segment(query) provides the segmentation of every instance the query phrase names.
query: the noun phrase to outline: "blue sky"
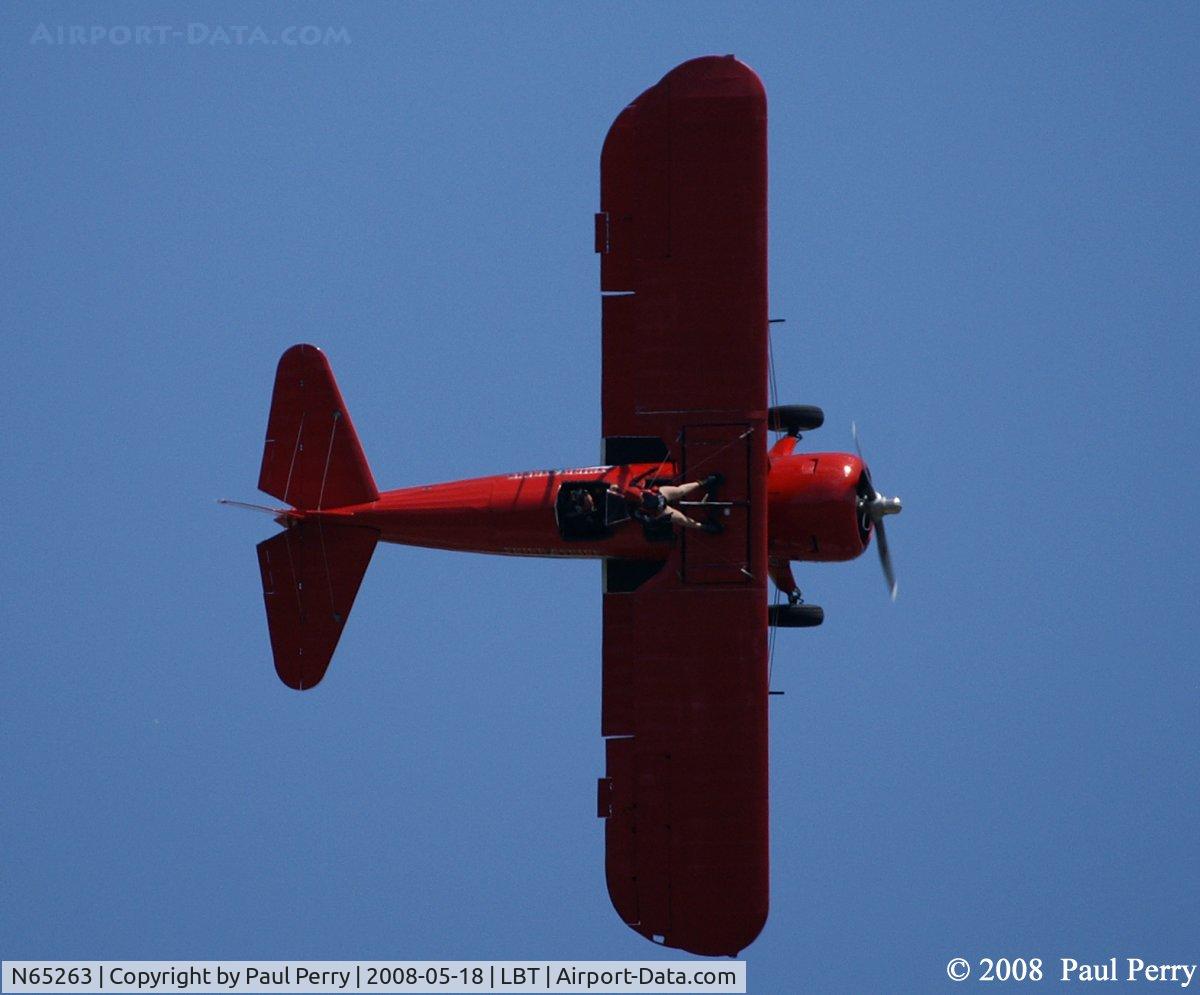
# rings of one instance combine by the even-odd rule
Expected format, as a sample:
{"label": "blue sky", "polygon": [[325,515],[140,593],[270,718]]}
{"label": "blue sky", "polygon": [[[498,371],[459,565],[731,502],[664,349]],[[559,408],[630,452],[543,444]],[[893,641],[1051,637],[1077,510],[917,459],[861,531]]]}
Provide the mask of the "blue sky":
{"label": "blue sky", "polygon": [[[773,670],[771,920],[746,955],[752,992],[941,990],[951,956],[1196,961],[1198,851],[1196,441],[1200,12],[1189,4],[649,5],[13,5],[0,9],[5,373],[3,644],[0,952],[7,958],[622,959],[669,957],[619,923],[606,897],[594,779],[601,774],[599,565],[379,548],[326,681],[310,695],[284,689],[272,669],[253,545],[275,530],[267,518],[217,508],[216,497],[252,499],[277,355],[299,340],[326,348],[381,487],[594,462],[599,446],[599,292],[592,238],[601,139],[622,105],[687,57],[732,51],[760,72],[770,99],[771,294],[780,399],[826,408],[813,449],[845,449],[856,418],[878,485],[906,502],[889,531],[902,597],[890,605],[874,558],[796,571],[807,596],[826,607],[825,627],[778,634]],[[173,25],[345,28],[349,45],[30,44],[38,25]]]}

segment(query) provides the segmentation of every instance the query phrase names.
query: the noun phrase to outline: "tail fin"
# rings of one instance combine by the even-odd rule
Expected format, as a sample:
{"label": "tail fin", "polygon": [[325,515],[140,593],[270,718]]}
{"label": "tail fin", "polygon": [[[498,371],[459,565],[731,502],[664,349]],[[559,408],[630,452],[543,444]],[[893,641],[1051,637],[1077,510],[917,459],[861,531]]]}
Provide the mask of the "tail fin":
{"label": "tail fin", "polygon": [[375,547],[378,533],[370,529],[330,524],[317,520],[306,520],[257,545],[269,631],[277,674],[286,685],[298,690],[313,688],[322,679],[334,652]]}
{"label": "tail fin", "polygon": [[301,344],[286,350],[278,364],[258,488],[302,510],[316,510],[374,501],[379,497],[375,482],[325,355],[316,346]]}

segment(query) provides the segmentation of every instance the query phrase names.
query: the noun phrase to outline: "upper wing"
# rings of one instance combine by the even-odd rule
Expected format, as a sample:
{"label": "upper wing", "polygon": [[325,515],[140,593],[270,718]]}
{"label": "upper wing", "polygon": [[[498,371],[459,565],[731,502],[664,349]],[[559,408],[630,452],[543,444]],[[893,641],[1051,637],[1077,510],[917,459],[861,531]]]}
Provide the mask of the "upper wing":
{"label": "upper wing", "polygon": [[[610,898],[622,919],[646,938],[702,955],[734,955],[755,940],[766,920],[769,900],[767,744],[765,641],[755,636],[767,616],[760,599],[730,599],[717,590],[702,596],[664,590],[638,597],[614,594],[605,596],[605,724],[607,777],[600,782],[600,814],[606,818],[606,876]],[[663,633],[664,617],[685,621]]]}
{"label": "upper wing", "polygon": [[756,74],[732,58],[709,57],[680,65],[623,111],[608,134],[602,157],[597,246],[602,255],[605,462],[665,458],[686,481],[720,471],[726,479],[719,497],[732,503],[720,537],[688,532],[678,537],[664,568],[639,586],[610,583],[604,597],[603,735],[607,738],[607,777],[600,782],[599,813],[606,818],[606,873],[611,900],[623,919],[646,937],[700,954],[734,954],[761,931],[768,909],[766,426],[767,371],[765,97]]}
{"label": "upper wing", "polygon": [[767,385],[766,101],[761,82],[751,69],[731,57],[705,57],[682,64],[625,108],[610,129],[601,155],[601,212],[597,217],[596,248],[601,254],[603,305],[602,431],[605,437],[661,435],[670,444],[683,415],[723,412],[756,413],[765,410]]}

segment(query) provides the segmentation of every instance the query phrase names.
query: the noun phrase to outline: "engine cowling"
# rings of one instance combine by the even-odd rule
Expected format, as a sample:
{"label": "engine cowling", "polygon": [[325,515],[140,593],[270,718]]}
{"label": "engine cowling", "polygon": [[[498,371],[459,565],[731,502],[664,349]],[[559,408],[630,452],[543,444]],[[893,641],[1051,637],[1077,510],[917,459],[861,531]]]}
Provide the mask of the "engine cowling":
{"label": "engine cowling", "polygon": [[859,498],[873,494],[864,463],[857,455],[843,453],[792,453],[785,455],[772,455],[768,480],[769,554],[774,559],[809,561],[845,561],[859,556],[868,546],[872,530],[870,519],[860,513]]}

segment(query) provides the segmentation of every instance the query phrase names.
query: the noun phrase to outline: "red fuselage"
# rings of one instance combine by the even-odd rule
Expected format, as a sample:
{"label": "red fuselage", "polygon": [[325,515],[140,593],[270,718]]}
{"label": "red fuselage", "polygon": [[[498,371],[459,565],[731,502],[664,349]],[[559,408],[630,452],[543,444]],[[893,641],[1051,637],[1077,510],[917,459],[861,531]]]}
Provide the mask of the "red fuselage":
{"label": "red fuselage", "polygon": [[[645,560],[665,560],[670,543],[650,542],[636,521],[623,522],[602,538],[565,538],[555,510],[562,487],[595,482],[620,486],[676,478],[673,464],[634,464],[508,474],[385,491],[376,501],[327,510],[292,513],[289,517],[320,518],[377,529],[382,541],[423,547],[518,556],[615,558]],[[856,455],[841,453],[790,453],[786,438],[770,454],[768,484],[768,549],[771,560],[840,561],[860,556],[869,542],[871,529],[861,527],[858,503],[865,466]],[[684,507],[683,511],[698,519],[705,509]]]}

